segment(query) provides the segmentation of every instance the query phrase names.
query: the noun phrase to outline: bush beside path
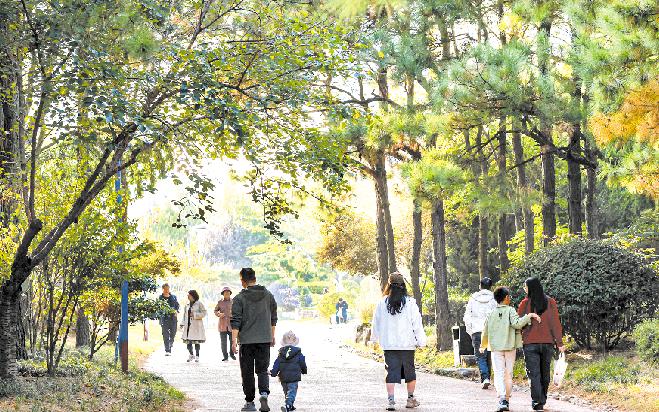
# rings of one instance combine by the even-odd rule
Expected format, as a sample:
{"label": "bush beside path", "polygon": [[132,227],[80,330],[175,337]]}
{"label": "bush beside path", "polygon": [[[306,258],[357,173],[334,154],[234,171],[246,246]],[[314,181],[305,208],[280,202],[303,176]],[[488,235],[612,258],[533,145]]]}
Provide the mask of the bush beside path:
{"label": "bush beside path", "polygon": [[[278,336],[292,328],[301,339],[301,346],[309,364],[309,375],[304,377],[298,395],[297,408],[301,411],[334,411],[338,412],[367,411],[383,411],[386,401],[386,394],[384,390],[384,369],[382,364],[359,356],[340,347],[342,342],[354,332],[351,326],[332,326],[314,322],[282,322],[278,328]],[[208,331],[209,340],[202,347],[200,363],[186,363],[187,352],[180,340],[176,341],[172,357],[165,357],[163,350],[155,352],[144,365],[147,370],[161,376],[168,382],[183,392],[195,402],[197,411],[238,411],[244,402],[241,385],[238,361],[221,362],[220,346],[216,331]],[[417,395],[422,404],[418,411],[438,411],[467,412],[495,410],[496,396],[494,389],[483,390],[476,383],[419,372],[418,378]],[[550,399],[546,409],[553,412],[583,412],[593,410],[564,402]],[[271,388],[270,407],[277,412],[283,403],[282,389],[277,380],[271,377]],[[523,393],[514,393],[511,405],[511,411],[531,411],[529,394]],[[396,393],[399,410],[404,410],[405,391],[401,384]]]}

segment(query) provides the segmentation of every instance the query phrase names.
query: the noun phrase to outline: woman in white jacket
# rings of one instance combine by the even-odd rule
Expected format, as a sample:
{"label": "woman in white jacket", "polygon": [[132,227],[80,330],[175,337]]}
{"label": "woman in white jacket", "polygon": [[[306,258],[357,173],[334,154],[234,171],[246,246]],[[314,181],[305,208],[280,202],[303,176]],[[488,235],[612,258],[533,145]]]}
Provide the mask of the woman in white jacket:
{"label": "woman in white jacket", "polygon": [[[189,354],[188,362],[194,361],[199,363],[200,344],[205,342],[206,338],[203,320],[206,316],[207,312],[203,304],[200,302],[198,293],[194,290],[189,290],[188,295],[189,303],[187,303],[183,312],[183,318],[180,324],[180,328],[182,332],[182,340],[186,343]],[[193,351],[193,344],[196,353],[196,357]]]}
{"label": "woman in white jacket", "polygon": [[388,402],[386,410],[395,410],[394,387],[404,379],[407,385],[408,395],[406,408],[415,408],[421,404],[414,396],[416,381],[414,358],[416,348],[426,346],[426,338],[419,309],[414,299],[408,296],[404,278],[401,274],[396,272],[391,274],[384,292],[384,296],[375,309],[372,323],[371,340],[379,343],[380,347],[384,350],[385,368],[387,372],[386,381],[386,387],[388,395]]}

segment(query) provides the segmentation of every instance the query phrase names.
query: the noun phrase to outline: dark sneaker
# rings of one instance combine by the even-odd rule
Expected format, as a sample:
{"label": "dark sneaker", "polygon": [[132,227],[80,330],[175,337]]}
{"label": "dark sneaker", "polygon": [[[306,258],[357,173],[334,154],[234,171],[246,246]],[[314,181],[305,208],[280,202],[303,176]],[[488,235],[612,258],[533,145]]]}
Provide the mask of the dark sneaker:
{"label": "dark sneaker", "polygon": [[259,398],[260,404],[259,412],[269,412],[270,410],[268,403],[268,395],[266,394],[261,394]]}
{"label": "dark sneaker", "polygon": [[222,362],[227,362],[228,361],[228,357],[224,357],[222,360]]}
{"label": "dark sneaker", "polygon": [[241,411],[250,412],[256,412],[257,410],[255,405],[254,402],[246,402],[246,403],[241,410]]}
{"label": "dark sneaker", "polygon": [[232,353],[231,352],[230,356],[232,360],[236,360],[236,356]]}
{"label": "dark sneaker", "polygon": [[537,404],[533,406],[533,410],[536,411],[544,411],[544,405],[540,404]]}
{"label": "dark sneaker", "polygon": [[489,379],[484,379],[482,383],[482,389],[486,390],[487,389],[489,388],[490,384],[491,384]]}

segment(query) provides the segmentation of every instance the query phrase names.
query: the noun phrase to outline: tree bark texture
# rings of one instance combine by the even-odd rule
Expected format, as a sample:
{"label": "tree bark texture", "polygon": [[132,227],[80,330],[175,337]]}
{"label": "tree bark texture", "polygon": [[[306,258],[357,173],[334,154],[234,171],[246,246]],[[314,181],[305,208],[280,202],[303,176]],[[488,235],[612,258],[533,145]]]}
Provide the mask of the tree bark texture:
{"label": "tree bark texture", "polygon": [[422,305],[422,296],[420,286],[420,258],[423,239],[423,235],[422,212],[420,203],[417,201],[414,202],[414,208],[412,217],[413,219],[413,239],[411,263],[410,265],[411,281],[414,297],[418,305],[420,313],[423,314]]}
{"label": "tree bark texture", "polygon": [[438,351],[449,350],[452,345],[451,316],[449,307],[447,279],[447,264],[446,245],[445,222],[445,213],[443,199],[434,201],[431,219],[432,223],[434,268],[435,300],[436,333],[437,339],[436,347]]}

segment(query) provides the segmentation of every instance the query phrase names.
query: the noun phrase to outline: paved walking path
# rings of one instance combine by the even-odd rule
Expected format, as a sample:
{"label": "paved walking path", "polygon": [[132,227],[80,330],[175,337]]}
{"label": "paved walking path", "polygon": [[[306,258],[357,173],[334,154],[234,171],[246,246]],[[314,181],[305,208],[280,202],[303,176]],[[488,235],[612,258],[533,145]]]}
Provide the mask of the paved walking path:
{"label": "paved walking path", "polygon": [[[356,411],[383,411],[386,399],[384,388],[384,369],[382,364],[359,356],[341,348],[337,344],[351,335],[353,327],[344,325],[333,326],[312,322],[281,322],[278,328],[278,339],[286,330],[293,329],[301,340],[300,345],[307,359],[310,374],[303,377],[296,406],[300,412],[315,411],[351,412]],[[163,350],[155,352],[145,365],[146,369],[161,376],[194,400],[198,411],[239,411],[244,403],[237,361],[221,362],[221,353],[218,334],[214,329],[206,332],[210,340],[201,346],[201,363],[187,363],[187,350],[177,337],[172,357],[165,357]],[[423,405],[417,411],[443,411],[460,412],[495,411],[496,395],[493,389],[485,391],[476,383],[429,374],[418,373],[417,396]],[[546,410],[553,412],[583,412],[592,410],[550,399]],[[272,378],[270,404],[271,410],[278,412],[283,403],[282,389],[277,380]],[[510,406],[512,411],[531,411],[529,393],[515,393]],[[399,404],[398,410],[404,410],[405,391],[403,385],[398,385],[396,394]],[[272,353],[275,357],[275,348]]]}

